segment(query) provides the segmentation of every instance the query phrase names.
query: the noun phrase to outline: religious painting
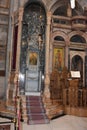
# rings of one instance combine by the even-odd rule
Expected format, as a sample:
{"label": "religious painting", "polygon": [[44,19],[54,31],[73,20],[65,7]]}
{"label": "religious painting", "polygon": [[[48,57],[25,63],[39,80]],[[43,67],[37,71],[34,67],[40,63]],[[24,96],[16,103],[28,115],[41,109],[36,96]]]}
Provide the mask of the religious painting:
{"label": "religious painting", "polygon": [[62,70],[64,66],[64,48],[54,48],[53,60],[53,64],[54,68],[58,69],[58,71],[62,71]]}
{"label": "religious painting", "polygon": [[29,65],[33,65],[36,66],[37,65],[38,57],[38,53],[34,52],[30,52],[29,55]]}

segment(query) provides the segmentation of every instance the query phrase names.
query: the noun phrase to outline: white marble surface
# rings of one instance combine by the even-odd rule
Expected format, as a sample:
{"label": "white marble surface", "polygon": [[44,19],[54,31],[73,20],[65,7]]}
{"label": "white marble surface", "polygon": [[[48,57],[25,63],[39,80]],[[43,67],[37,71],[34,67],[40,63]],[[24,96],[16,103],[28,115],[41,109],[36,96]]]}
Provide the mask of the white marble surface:
{"label": "white marble surface", "polygon": [[[12,130],[14,130],[14,123],[9,123],[12,121],[10,120],[5,118],[1,118],[0,116],[0,124],[1,126],[6,125],[10,125],[11,129]],[[1,127],[0,130],[2,130]]]}
{"label": "white marble surface", "polygon": [[87,130],[87,118],[85,117],[79,117],[67,115],[66,115],[64,116],[63,116],[53,120],[51,120],[49,124],[34,125],[32,125],[22,124],[22,128],[20,129],[24,130],[26,129],[27,130]]}
{"label": "white marble surface", "polygon": [[10,119],[2,118],[0,116],[0,123],[3,122],[10,122],[11,120]]}

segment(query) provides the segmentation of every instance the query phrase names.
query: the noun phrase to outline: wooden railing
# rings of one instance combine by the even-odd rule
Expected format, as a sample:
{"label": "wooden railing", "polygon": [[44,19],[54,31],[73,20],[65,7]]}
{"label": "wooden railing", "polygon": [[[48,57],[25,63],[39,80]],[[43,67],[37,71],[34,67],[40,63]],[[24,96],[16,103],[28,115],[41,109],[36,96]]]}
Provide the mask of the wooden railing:
{"label": "wooden railing", "polygon": [[79,107],[83,108],[87,108],[87,88],[80,89],[72,88],[66,88],[64,89],[63,90],[63,102],[64,106],[74,107],[78,107],[81,108]]}
{"label": "wooden railing", "polygon": [[63,107],[63,109],[62,109],[65,114],[76,115],[76,116],[80,116],[84,117],[85,115],[87,118],[87,88],[85,88],[78,84],[81,84],[80,79],[76,78],[77,79],[71,79],[73,78],[69,77],[69,74],[66,68],[67,67],[65,67],[62,72],[63,73],[60,73],[56,70],[53,71],[50,76],[50,95],[51,95],[50,97],[53,103],[52,105],[55,105],[54,101],[56,101],[58,103],[57,106],[59,109],[59,105],[60,103]]}

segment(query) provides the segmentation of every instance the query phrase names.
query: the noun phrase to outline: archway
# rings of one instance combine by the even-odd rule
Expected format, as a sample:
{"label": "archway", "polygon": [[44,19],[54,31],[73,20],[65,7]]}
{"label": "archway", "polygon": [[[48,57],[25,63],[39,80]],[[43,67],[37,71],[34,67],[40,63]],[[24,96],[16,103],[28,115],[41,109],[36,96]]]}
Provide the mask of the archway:
{"label": "archway", "polygon": [[[29,4],[25,6],[23,18],[22,34],[21,45],[21,49],[20,66],[20,72],[25,75],[24,82],[24,83],[25,89],[24,87],[25,94],[29,94],[33,93],[35,94],[42,91],[42,76],[44,75],[44,71],[45,55],[45,31],[46,15],[45,10],[42,4],[38,2],[30,2],[32,3],[27,3]],[[22,89],[21,87],[20,89]]]}

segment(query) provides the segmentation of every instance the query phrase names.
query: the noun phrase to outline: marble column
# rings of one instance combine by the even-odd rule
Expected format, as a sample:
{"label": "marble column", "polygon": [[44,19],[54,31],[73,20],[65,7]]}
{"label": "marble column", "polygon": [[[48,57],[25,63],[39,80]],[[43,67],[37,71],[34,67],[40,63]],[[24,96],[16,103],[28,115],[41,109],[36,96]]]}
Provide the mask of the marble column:
{"label": "marble column", "polygon": [[19,20],[18,25],[18,34],[17,47],[17,54],[16,57],[17,55],[16,60],[16,73],[19,73],[20,67],[20,56],[21,46],[21,42],[22,28],[22,22],[24,9],[22,7],[20,8],[19,9],[19,15],[18,22]]}
{"label": "marble column", "polygon": [[49,98],[50,96],[49,87],[50,83],[49,70],[50,65],[49,67],[49,65],[50,61],[49,63],[50,56],[49,52],[50,48],[50,31],[51,17],[51,12],[48,12],[47,15],[47,20],[46,33],[46,47],[45,60],[45,84],[44,93],[45,97]]}

